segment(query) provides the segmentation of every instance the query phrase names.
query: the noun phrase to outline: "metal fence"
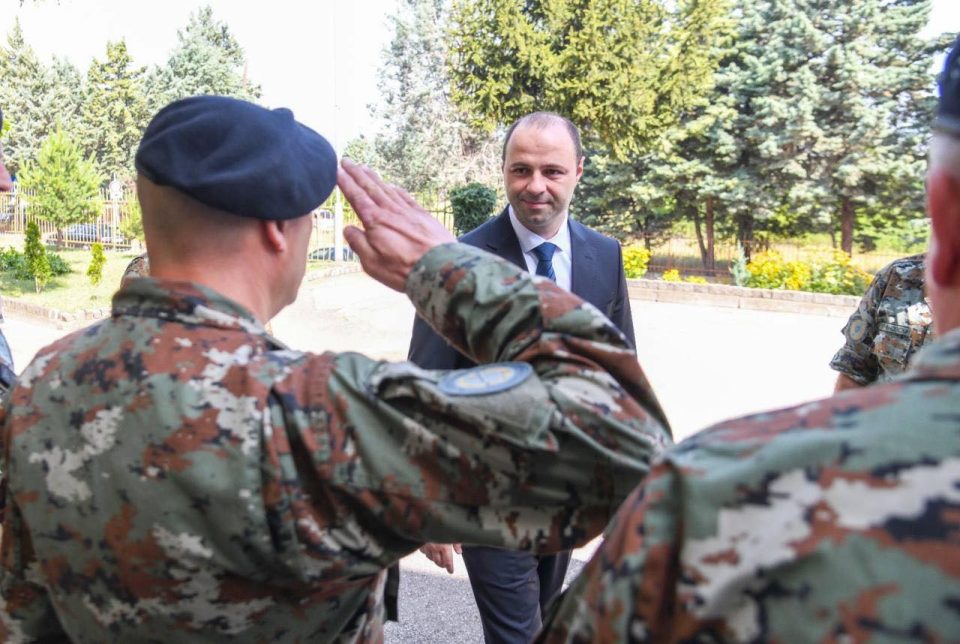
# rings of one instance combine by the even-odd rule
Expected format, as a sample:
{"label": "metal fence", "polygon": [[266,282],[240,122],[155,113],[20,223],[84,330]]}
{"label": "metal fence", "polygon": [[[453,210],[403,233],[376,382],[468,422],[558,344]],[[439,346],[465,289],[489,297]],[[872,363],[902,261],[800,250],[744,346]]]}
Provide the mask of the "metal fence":
{"label": "metal fence", "polygon": [[[115,185],[112,190],[105,188],[101,190],[102,211],[92,221],[66,226],[63,231],[63,242],[66,247],[85,248],[99,241],[106,250],[126,251],[137,243],[124,234],[125,224],[131,217],[136,216],[136,193],[134,188],[126,185],[119,187]],[[0,193],[0,235],[24,236],[28,222],[37,221],[44,243],[52,246],[56,243],[57,231],[52,224],[35,216],[31,208],[32,193],[24,191]],[[310,249],[310,258],[331,261],[335,259],[337,243],[333,210],[335,198],[331,197],[322,207],[314,211],[314,227]],[[444,193],[430,193],[416,196],[419,202],[449,229],[453,229],[452,212]],[[342,203],[344,225],[360,225],[356,216],[345,199]],[[340,261],[350,261],[356,259],[344,244]]]}
{"label": "metal fence", "polygon": [[[87,222],[68,225],[62,230],[63,242],[66,247],[88,247],[95,242],[100,242],[105,249],[129,250],[132,241],[122,233],[124,222],[133,215],[135,207],[135,191],[125,186],[111,191],[105,188],[101,190],[100,198],[102,206],[99,216]],[[49,245],[56,243],[57,231],[53,224],[38,217],[32,212],[31,204],[34,194],[26,191],[0,193],[0,232],[15,235],[24,235],[29,222],[36,221],[39,227],[42,240]]]}

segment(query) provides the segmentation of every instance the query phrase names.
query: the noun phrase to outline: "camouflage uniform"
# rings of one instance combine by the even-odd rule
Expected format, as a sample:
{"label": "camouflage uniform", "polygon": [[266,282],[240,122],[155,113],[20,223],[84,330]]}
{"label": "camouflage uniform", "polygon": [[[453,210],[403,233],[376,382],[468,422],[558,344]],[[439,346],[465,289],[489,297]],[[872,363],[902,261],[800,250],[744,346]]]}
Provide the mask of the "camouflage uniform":
{"label": "camouflage uniform", "polygon": [[41,351],[12,391],[3,424],[7,485],[2,550],[2,630],[6,640],[66,635],[77,641],[329,641],[367,641],[382,638],[382,569],[427,541],[479,543],[547,552],[573,547],[599,533],[669,438],[658,405],[622,335],[595,309],[544,281],[470,246],[445,245],[428,252],[411,274],[406,288],[419,313],[478,361],[521,360],[529,364],[492,367],[521,378],[500,391],[484,382],[495,373],[439,372],[371,360],[353,353],[316,355],[283,348],[241,307],[205,287],[146,278],[134,281],[115,295],[113,318],[78,332]]}
{"label": "camouflage uniform", "polygon": [[834,356],[830,364],[831,368],[846,375],[859,384],[866,385],[876,381],[883,382],[903,372],[914,353],[923,345],[930,342],[933,336],[931,311],[924,297],[924,254],[898,259],[879,271],[844,328],[845,344]]}
{"label": "camouflage uniform", "polygon": [[147,277],[150,275],[149,264],[149,259],[147,253],[142,253],[129,262],[121,278],[121,287],[127,284],[130,280],[141,277]]}
{"label": "camouflage uniform", "polygon": [[960,330],[954,330],[919,354],[902,380],[849,391],[829,399],[722,423],[670,449],[619,511],[603,545],[565,597],[541,635],[541,641],[698,641],[806,642],[847,641],[960,641],[960,428]]}

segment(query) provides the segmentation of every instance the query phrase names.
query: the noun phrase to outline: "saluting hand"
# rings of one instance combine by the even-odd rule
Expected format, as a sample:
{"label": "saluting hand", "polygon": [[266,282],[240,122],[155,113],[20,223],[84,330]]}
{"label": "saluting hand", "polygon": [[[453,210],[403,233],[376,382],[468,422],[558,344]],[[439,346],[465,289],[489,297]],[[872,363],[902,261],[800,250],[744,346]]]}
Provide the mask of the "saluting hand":
{"label": "saluting hand", "polygon": [[358,216],[364,228],[349,226],[344,229],[344,238],[359,258],[365,272],[387,286],[402,292],[412,268],[426,252],[437,245],[456,241],[454,237],[438,220],[428,213],[406,192],[398,187],[387,184],[371,169],[343,159],[338,174],[338,185]]}

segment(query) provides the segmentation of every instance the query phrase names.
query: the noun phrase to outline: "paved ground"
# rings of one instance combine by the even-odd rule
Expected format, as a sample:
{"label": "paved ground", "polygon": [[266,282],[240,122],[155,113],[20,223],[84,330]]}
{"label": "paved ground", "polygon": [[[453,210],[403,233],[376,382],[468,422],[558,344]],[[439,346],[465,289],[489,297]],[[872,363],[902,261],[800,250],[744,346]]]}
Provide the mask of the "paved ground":
{"label": "paved ground", "polygon": [[[841,340],[842,318],[774,313],[633,301],[639,357],[671,420],[676,438],[682,438],[704,426],[727,417],[829,395],[834,375],[826,365]],[[348,275],[306,282],[296,303],[274,320],[275,334],[293,347],[313,350],[358,351],[386,359],[405,358],[414,311],[403,295],[390,291],[361,274]],[[450,577],[417,552],[402,561],[401,624],[388,624],[386,640],[391,643],[482,642],[482,634],[462,562],[457,561],[455,574]],[[42,322],[9,316],[3,330],[12,346],[18,366],[22,368],[39,348],[68,332]],[[570,576],[578,572],[592,551],[592,546],[575,552]]]}

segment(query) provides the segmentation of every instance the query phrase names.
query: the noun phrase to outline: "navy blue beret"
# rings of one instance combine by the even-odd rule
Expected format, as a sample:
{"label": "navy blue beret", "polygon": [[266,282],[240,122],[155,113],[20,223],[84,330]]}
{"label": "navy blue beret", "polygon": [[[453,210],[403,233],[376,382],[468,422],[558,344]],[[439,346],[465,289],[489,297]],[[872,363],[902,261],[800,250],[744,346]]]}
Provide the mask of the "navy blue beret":
{"label": "navy blue beret", "polygon": [[135,158],[136,170],[155,184],[175,188],[204,204],[233,214],[260,219],[279,220],[295,218],[307,214],[324,202],[336,186],[337,156],[329,142],[316,132],[296,121],[288,109],[269,110],[246,101],[220,96],[196,96],[173,102],[159,111],[147,127]]}
{"label": "navy blue beret", "polygon": [[934,128],[960,137],[960,39],[957,39],[947,57],[939,81],[940,98],[938,104],[936,117],[934,123]]}

